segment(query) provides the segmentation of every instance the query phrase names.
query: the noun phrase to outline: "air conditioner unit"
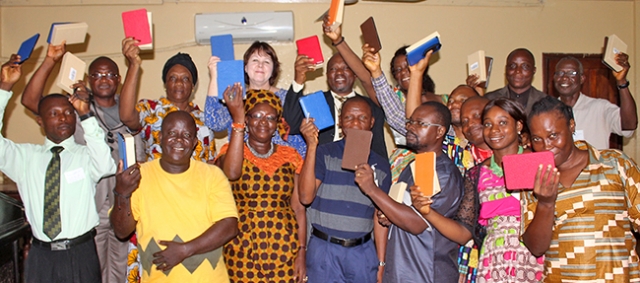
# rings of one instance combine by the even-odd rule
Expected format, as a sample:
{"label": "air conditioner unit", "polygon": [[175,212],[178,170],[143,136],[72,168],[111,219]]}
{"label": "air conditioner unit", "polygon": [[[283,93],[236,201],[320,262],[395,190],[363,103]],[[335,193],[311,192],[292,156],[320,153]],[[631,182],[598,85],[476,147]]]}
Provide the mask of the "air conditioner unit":
{"label": "air conditioner unit", "polygon": [[272,11],[270,12],[251,12],[229,13],[217,13],[195,14],[195,35],[197,44],[210,44],[210,37],[214,35],[229,34],[233,36],[234,43],[250,43],[256,40],[270,42],[280,42],[293,41],[294,32],[293,25],[293,11]]}

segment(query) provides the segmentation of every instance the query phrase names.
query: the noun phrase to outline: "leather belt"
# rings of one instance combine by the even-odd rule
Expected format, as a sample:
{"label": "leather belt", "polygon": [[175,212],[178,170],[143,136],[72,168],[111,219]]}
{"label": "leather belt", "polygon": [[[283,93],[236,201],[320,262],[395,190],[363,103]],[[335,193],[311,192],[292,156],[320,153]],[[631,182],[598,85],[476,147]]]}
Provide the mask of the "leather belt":
{"label": "leather belt", "polygon": [[344,247],[354,247],[365,243],[371,239],[371,233],[369,233],[363,237],[359,238],[351,239],[345,239],[331,236],[317,229],[312,228],[312,234],[317,237],[328,242],[340,245]]}
{"label": "leather belt", "polygon": [[72,239],[63,239],[50,242],[44,242],[34,237],[32,239],[32,244],[41,247],[55,251],[69,250],[73,247],[86,242],[93,239],[96,233],[95,229],[93,229],[88,232],[82,235]]}

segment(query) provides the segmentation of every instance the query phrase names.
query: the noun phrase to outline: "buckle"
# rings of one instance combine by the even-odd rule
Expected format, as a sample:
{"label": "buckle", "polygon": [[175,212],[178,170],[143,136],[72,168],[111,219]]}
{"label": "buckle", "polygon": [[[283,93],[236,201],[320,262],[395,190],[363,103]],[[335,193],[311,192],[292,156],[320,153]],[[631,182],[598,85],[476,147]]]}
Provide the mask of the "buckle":
{"label": "buckle", "polygon": [[50,244],[52,252],[53,251],[59,251],[66,250],[70,249],[70,241],[68,240],[64,240],[60,241],[52,242]]}

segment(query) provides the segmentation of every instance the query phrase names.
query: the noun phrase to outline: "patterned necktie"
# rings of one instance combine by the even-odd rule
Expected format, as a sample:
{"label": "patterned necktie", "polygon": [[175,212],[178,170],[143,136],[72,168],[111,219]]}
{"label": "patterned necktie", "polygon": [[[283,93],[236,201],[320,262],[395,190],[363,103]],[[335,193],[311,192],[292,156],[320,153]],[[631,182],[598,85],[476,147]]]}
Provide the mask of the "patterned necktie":
{"label": "patterned necktie", "polygon": [[52,241],[61,231],[60,202],[60,158],[59,153],[65,149],[59,146],[55,147],[51,148],[52,156],[47,168],[45,176],[45,194],[44,201],[43,224],[43,231]]}
{"label": "patterned necktie", "polygon": [[[333,96],[339,101],[340,104],[335,108],[337,108],[336,119],[335,118],[336,122],[337,122],[341,113],[342,106],[347,99],[349,98],[345,96],[335,95],[337,96]],[[342,130],[338,125],[337,131],[338,131],[337,133],[340,138],[343,138],[343,134]]]}

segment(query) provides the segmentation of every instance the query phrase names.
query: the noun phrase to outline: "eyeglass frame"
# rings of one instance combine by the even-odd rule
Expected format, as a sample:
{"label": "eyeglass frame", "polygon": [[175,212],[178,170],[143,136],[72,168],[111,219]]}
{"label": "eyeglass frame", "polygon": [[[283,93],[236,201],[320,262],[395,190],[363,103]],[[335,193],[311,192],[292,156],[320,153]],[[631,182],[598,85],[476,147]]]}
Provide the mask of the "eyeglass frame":
{"label": "eyeglass frame", "polygon": [[582,74],[578,73],[580,72],[573,70],[575,71],[566,71],[568,72],[562,71],[555,71],[554,73],[554,77],[559,77],[557,78],[564,77],[571,78],[575,78]]}
{"label": "eyeglass frame", "polygon": [[120,76],[119,74],[109,73],[93,73],[88,75],[93,79],[98,80],[105,78],[111,80],[119,78]]}
{"label": "eyeglass frame", "polygon": [[[257,120],[265,120],[268,122],[276,122],[278,121],[278,117],[276,116],[271,116],[259,113],[254,113],[252,114],[246,115],[252,119]],[[258,116],[260,117],[257,117]]]}
{"label": "eyeglass frame", "polygon": [[431,126],[443,127],[443,125],[439,124],[430,123],[416,120],[412,120],[407,118],[406,120],[405,118],[405,127],[409,126],[410,125],[418,125],[422,128],[427,128]]}

